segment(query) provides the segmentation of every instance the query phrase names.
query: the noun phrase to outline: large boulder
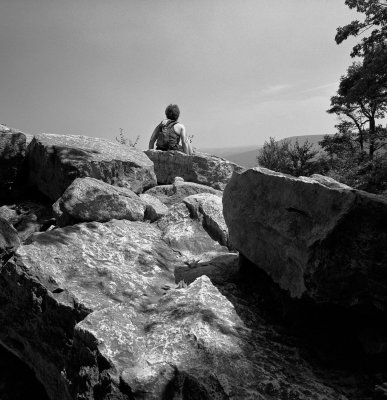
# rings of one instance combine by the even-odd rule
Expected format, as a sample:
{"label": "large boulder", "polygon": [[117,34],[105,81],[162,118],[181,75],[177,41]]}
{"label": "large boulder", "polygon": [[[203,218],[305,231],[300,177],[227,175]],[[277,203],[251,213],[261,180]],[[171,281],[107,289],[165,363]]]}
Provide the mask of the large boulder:
{"label": "large boulder", "polygon": [[314,179],[302,177],[296,178],[262,168],[254,168],[233,176],[225,190],[223,198],[224,214],[233,246],[252,262],[264,270],[284,289],[288,290],[292,297],[300,297],[305,294],[320,302],[329,302],[346,306],[371,305],[383,310],[387,310],[387,199],[381,197],[335,185],[330,181],[328,186]]}
{"label": "large boulder", "polygon": [[108,141],[103,139],[84,136],[48,134],[40,134],[33,139],[28,148],[28,159],[30,178],[31,183],[37,186],[40,191],[55,202],[76,177],[90,177],[98,179],[113,185],[129,188],[137,194],[157,184],[154,172],[153,164],[144,153],[131,147]]}
{"label": "large boulder", "polygon": [[52,207],[59,226],[64,226],[68,224],[80,222],[89,222],[93,221],[104,222],[114,219],[126,219],[134,221],[144,220],[146,205],[132,190],[126,188],[116,187],[102,181],[92,178],[76,178]]}
{"label": "large boulder", "polygon": [[[161,239],[161,233],[155,225],[123,220],[114,220],[104,224],[100,223],[85,223],[37,234],[32,239],[31,244],[19,247],[16,257],[3,266],[0,271],[0,342],[33,368],[39,379],[45,386],[50,398],[59,400],[77,398],[78,390],[80,397],[86,388],[71,386],[86,373],[86,366],[81,370],[73,371],[78,358],[86,357],[89,351],[86,347],[79,349],[79,353],[71,354],[75,325],[86,317],[91,312],[118,305],[130,304],[140,308],[155,301],[164,294],[166,289],[174,286],[173,268],[181,263],[175,254]],[[99,366],[91,365],[90,370]]]}
{"label": "large boulder", "polygon": [[12,129],[0,124],[0,200],[6,200],[8,196],[10,196],[15,186],[21,178],[26,151],[26,135],[20,131]]}
{"label": "large boulder", "polygon": [[153,161],[158,184],[170,184],[174,182],[175,177],[181,177],[186,181],[198,183],[222,190],[231,177],[233,172],[241,172],[244,168],[238,165],[217,156],[198,152],[192,155],[188,155],[178,151],[170,151],[146,150],[146,155]]}
{"label": "large boulder", "polygon": [[185,197],[201,193],[209,193],[217,196],[222,198],[222,191],[213,188],[209,186],[191,182],[185,182],[180,178],[176,178],[172,184],[156,186],[146,191],[146,194],[152,195],[160,200],[164,205],[169,206],[181,202]]}

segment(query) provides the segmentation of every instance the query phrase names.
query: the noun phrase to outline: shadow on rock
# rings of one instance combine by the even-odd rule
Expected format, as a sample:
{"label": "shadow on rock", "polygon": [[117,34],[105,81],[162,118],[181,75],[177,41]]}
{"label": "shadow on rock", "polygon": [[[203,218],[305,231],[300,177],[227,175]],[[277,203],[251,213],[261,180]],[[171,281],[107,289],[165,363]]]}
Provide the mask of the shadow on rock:
{"label": "shadow on rock", "polygon": [[2,347],[0,345],[0,400],[21,400],[30,399],[49,400],[43,387],[34,375],[34,373],[21,361],[16,357]]}
{"label": "shadow on rock", "polygon": [[[199,262],[192,266],[185,265],[177,267],[175,271],[175,282],[184,280],[188,285],[201,275],[207,275],[218,289],[233,305],[238,315],[250,332],[251,347],[245,349],[246,354],[252,351],[263,357],[260,362],[266,369],[274,371],[272,375],[273,380],[268,379],[265,391],[276,398],[287,398],[284,393],[285,387],[281,380],[284,373],[290,386],[299,382],[302,369],[294,366],[303,364],[304,368],[313,374],[319,383],[333,389],[351,399],[380,398],[380,389],[387,380],[387,355],[386,349],[387,325],[385,315],[374,310],[357,308],[349,309],[328,304],[318,304],[307,299],[293,300],[270,279],[267,274],[258,268],[241,255],[231,254],[224,256],[216,257],[207,262]],[[307,394],[300,392],[300,398],[309,398]]]}

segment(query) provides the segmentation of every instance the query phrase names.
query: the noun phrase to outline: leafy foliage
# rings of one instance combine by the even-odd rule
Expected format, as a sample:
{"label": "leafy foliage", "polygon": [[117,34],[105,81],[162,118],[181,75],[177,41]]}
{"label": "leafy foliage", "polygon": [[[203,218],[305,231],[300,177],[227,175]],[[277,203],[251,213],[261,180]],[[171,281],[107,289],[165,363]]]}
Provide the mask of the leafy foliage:
{"label": "leafy foliage", "polygon": [[342,131],[332,135],[326,135],[320,144],[327,154],[321,156],[320,161],[321,165],[325,163],[326,174],[336,180],[355,188],[375,193],[385,193],[387,190],[387,157],[384,151],[377,152],[373,158],[369,159],[361,149],[359,144],[350,131]]}
{"label": "leafy foliage", "polygon": [[313,145],[308,140],[300,146],[298,140],[292,145],[289,140],[281,141],[276,141],[274,138],[270,137],[269,141],[265,141],[263,148],[258,152],[257,161],[259,165],[272,170],[289,174],[296,176],[305,175],[307,176],[317,172],[320,169],[319,164],[315,159],[315,158],[319,151],[313,149]]}
{"label": "leafy foliage", "polygon": [[333,135],[326,135],[319,143],[323,150],[321,153],[313,149],[312,144],[307,141],[301,146],[297,141],[292,145],[289,140],[277,141],[271,137],[259,152],[257,157],[258,165],[275,171],[297,176],[309,176],[315,173],[323,174],[331,177],[354,188],[376,193],[387,193],[387,162],[386,151],[382,148],[374,154],[373,158],[369,159],[366,151],[362,150],[358,138],[357,132],[353,128],[353,124],[349,122],[344,122],[336,126],[338,131]]}
{"label": "leafy foliage", "polygon": [[288,173],[290,166],[290,161],[288,157],[288,153],[290,141],[284,141],[280,142],[276,141],[274,137],[270,137],[269,142],[265,141],[264,146],[258,151],[257,161],[259,165],[274,171]]}
{"label": "leafy foliage", "polygon": [[341,77],[340,84],[336,95],[331,98],[331,106],[327,113],[337,114],[340,122],[336,125],[337,131],[334,136],[326,136],[320,143],[326,153],[325,160],[328,175],[353,187],[378,193],[387,191],[387,127],[384,127],[378,122],[385,117],[387,110],[387,0],[345,0],[345,4],[350,8],[364,15],[364,20],[357,20],[337,29],[335,40],[339,44],[351,36],[363,38],[353,48],[351,55],[362,59],[353,63],[347,70],[346,75]]}
{"label": "leafy foliage", "polygon": [[122,128],[120,128],[120,132],[119,137],[117,137],[115,138],[117,142],[123,145],[129,146],[132,147],[136,147],[139,141],[140,137],[140,135],[137,135],[136,139],[134,141],[127,137]]}
{"label": "leafy foliage", "polygon": [[[358,62],[351,65],[347,71],[347,75],[342,76],[337,94],[331,98],[331,107],[327,113],[333,113],[344,119],[344,122],[349,121],[357,131],[357,135],[356,139],[359,143],[362,151],[364,151],[366,141],[368,145],[368,153],[369,159],[373,158],[375,151],[386,144],[384,134],[385,130],[375,121],[384,117],[387,110],[387,91],[386,87],[387,79],[387,75],[381,71],[374,68],[375,64],[361,63]],[[368,68],[371,64],[372,68]],[[345,128],[349,128],[348,124]]]}
{"label": "leafy foliage", "polygon": [[335,37],[336,42],[339,44],[351,36],[355,36],[356,37],[372,29],[372,30],[368,36],[364,36],[360,43],[356,44],[351,53],[352,56],[364,56],[369,53],[373,53],[377,46],[385,44],[385,40],[387,39],[387,0],[345,0],[345,3],[350,9],[354,9],[358,12],[364,14],[364,21],[355,20],[343,27],[337,28],[337,33]]}

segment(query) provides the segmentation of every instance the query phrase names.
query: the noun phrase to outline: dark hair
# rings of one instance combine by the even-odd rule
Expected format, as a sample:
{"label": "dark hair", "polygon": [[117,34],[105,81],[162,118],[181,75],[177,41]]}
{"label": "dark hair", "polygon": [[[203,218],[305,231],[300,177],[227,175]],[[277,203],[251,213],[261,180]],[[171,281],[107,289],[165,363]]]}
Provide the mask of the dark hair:
{"label": "dark hair", "polygon": [[165,114],[168,119],[176,121],[177,120],[178,120],[180,113],[179,107],[175,104],[171,104],[169,105],[168,105],[165,111]]}

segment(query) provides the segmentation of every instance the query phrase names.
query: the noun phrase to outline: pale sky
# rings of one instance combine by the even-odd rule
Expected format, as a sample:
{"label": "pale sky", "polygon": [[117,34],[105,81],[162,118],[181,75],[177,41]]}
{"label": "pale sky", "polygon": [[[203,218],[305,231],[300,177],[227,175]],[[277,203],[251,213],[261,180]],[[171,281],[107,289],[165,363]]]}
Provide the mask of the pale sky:
{"label": "pale sky", "polygon": [[343,0],[73,0],[0,0],[0,122],[33,134],[42,133],[78,134],[114,139],[122,127],[129,137],[142,136],[138,147],[146,148],[153,129],[164,117],[165,107],[170,103],[177,103],[181,110],[180,121],[186,126],[188,134],[194,134],[194,146],[199,148],[259,145],[272,136],[278,139],[296,135],[333,133],[336,119],[326,113],[330,97],[335,94],[340,77],[353,60],[348,56],[355,41],[350,40],[339,46],[334,42],[336,28],[349,22],[357,16],[344,5]]}

